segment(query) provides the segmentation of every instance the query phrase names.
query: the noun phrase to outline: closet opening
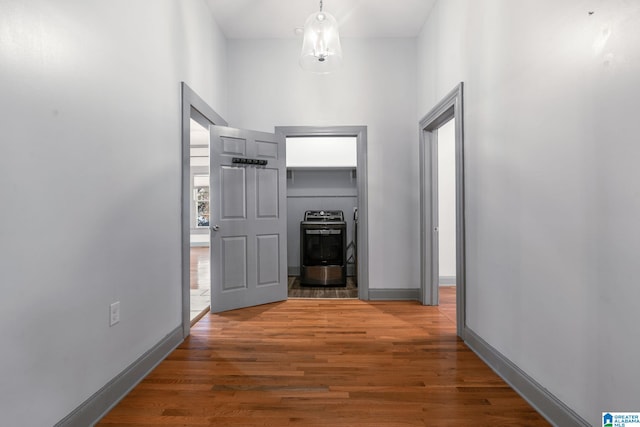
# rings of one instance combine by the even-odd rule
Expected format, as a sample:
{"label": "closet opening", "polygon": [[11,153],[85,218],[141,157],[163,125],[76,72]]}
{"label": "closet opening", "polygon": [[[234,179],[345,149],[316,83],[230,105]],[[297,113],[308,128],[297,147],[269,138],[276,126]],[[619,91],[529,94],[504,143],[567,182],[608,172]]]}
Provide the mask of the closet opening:
{"label": "closet opening", "polygon": [[366,127],[323,129],[317,128],[275,128],[285,140],[287,173],[286,180],[287,202],[287,252],[288,298],[353,298],[368,299],[367,277],[363,275],[363,254],[367,253],[362,211],[366,197],[366,180],[362,174],[365,166],[366,140]]}

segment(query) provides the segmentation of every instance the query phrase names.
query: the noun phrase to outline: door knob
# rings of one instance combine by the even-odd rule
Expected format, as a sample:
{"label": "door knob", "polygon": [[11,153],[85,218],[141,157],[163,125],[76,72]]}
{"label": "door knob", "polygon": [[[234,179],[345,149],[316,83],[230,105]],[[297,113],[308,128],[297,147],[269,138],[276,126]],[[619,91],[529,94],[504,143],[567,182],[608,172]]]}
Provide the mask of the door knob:
{"label": "door knob", "polygon": [[219,231],[220,227],[220,226],[216,224],[216,225],[209,226],[211,227],[209,228],[213,231]]}

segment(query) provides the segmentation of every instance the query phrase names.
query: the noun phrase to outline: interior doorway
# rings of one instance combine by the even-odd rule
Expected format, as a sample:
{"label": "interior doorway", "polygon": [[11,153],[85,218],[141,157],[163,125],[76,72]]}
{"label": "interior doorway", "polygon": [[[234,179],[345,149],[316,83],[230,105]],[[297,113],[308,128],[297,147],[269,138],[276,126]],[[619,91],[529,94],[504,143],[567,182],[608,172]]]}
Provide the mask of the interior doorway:
{"label": "interior doorway", "polygon": [[455,170],[455,124],[453,118],[436,129],[437,174],[438,232],[433,235],[437,238],[438,254],[438,304],[441,310],[451,321],[456,322],[456,215],[455,183],[456,179]]}
{"label": "interior doorway", "polygon": [[189,221],[190,229],[190,322],[195,324],[210,308],[210,285],[211,281],[210,258],[210,241],[209,224],[210,210],[209,159],[209,126],[203,126],[194,119],[198,117],[198,112],[192,111],[192,116],[190,120],[190,181],[191,205]]}
{"label": "interior doorway", "polygon": [[276,135],[286,143],[287,159],[287,241],[288,297],[293,298],[353,298],[368,299],[368,281],[365,273],[368,250],[366,244],[366,127],[338,127],[326,128],[304,127],[276,127]]}
{"label": "interior doorway", "polygon": [[[455,321],[458,335],[464,340],[466,295],[464,228],[464,183],[463,86],[461,82],[431,110],[420,122],[421,249],[421,280],[422,302],[426,305],[438,305],[442,293],[442,297],[455,300]],[[452,292],[451,285],[455,285],[455,292]]]}
{"label": "interior doorway", "polygon": [[210,288],[211,279],[209,243],[210,236],[209,227],[210,200],[209,181],[209,130],[211,126],[227,124],[208,104],[183,82],[181,86],[182,92],[182,147],[181,220],[182,300],[182,326],[184,338],[189,335],[191,325],[208,311],[210,303]]}
{"label": "interior doorway", "polygon": [[357,277],[355,269],[357,252],[355,226],[357,219],[358,196],[357,191],[357,137],[314,136],[310,137],[286,137],[287,191],[287,238],[288,294],[289,298],[358,298]]}

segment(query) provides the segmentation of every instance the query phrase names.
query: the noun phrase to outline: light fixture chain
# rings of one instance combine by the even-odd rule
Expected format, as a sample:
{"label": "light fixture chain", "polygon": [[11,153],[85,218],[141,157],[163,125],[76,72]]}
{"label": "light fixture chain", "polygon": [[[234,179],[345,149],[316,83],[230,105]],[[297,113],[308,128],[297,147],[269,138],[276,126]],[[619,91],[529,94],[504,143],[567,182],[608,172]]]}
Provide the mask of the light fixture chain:
{"label": "light fixture chain", "polygon": [[322,12],[323,8],[323,0],[320,0],[320,12]]}

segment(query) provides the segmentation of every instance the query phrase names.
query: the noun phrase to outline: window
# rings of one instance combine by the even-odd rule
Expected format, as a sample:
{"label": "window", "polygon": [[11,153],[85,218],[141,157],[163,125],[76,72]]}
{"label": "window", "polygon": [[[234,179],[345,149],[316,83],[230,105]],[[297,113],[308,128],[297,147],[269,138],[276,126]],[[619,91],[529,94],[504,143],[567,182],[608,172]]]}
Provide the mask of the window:
{"label": "window", "polygon": [[209,227],[210,207],[209,176],[207,175],[195,175],[193,184],[194,188],[194,198],[196,218],[196,227]]}

